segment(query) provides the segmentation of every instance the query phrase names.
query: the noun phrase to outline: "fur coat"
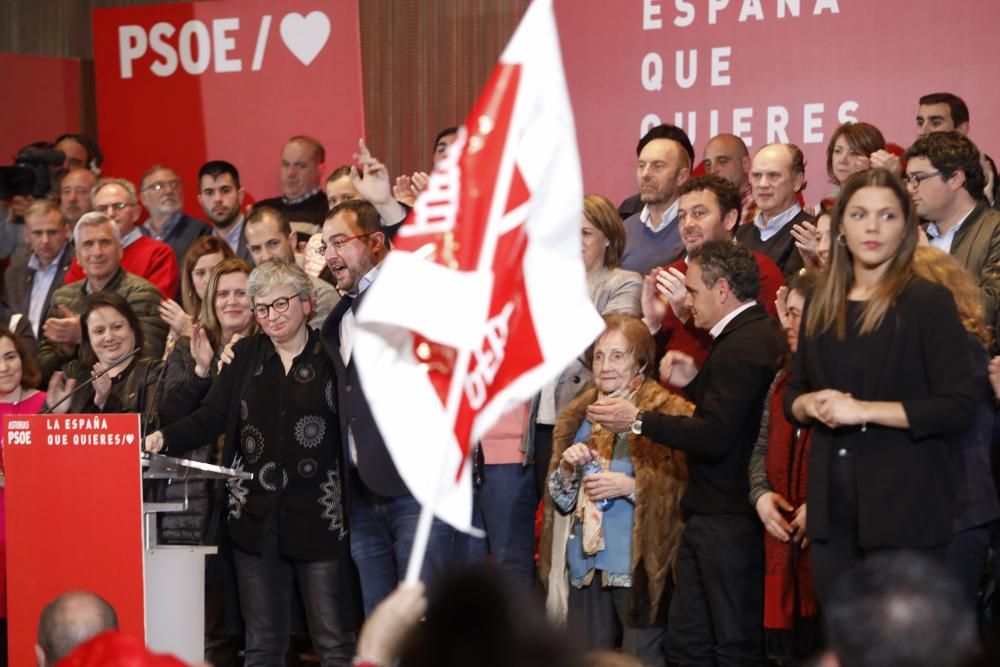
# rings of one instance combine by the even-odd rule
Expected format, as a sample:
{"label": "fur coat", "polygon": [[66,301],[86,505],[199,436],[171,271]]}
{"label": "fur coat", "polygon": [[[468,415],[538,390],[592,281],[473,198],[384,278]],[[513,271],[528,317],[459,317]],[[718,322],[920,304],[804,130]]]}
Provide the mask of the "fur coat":
{"label": "fur coat", "polygon": [[[668,585],[671,580],[683,528],[679,501],[686,487],[687,472],[683,454],[641,436],[628,434],[630,453],[635,472],[636,494],[632,540],[632,584],[629,609],[630,621],[638,627],[665,621]],[[559,514],[549,493],[544,496],[544,512],[539,552],[539,575],[549,595],[549,612],[556,616],[564,615],[568,585],[568,572],[565,566],[566,540],[573,517]],[[560,415],[553,432],[553,450],[548,476],[552,474],[566,449],[574,444],[576,433],[586,417],[586,408],[597,399],[597,388],[590,382]],[[639,410],[674,415],[692,415],[694,408],[691,403],[667,391],[652,379],[646,379],[640,387],[635,402]]]}

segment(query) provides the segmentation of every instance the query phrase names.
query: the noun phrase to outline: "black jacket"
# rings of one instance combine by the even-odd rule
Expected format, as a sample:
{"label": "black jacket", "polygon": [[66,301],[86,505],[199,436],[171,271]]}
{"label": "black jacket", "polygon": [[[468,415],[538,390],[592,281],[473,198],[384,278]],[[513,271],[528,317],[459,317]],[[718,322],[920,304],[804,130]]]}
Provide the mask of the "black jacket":
{"label": "black jacket", "polygon": [[[955,509],[952,457],[947,437],[971,426],[978,405],[967,334],[960,321],[952,295],[945,287],[914,278],[889,308],[879,329],[852,341],[836,341],[833,332],[805,335],[808,303],[785,401],[785,412],[791,422],[796,423],[790,407],[800,395],[828,388],[848,392],[858,400],[901,402],[910,425],[907,430],[880,426],[829,428],[820,423],[814,423],[809,464],[808,505],[809,509],[808,536],[820,540],[829,538],[830,508],[829,467],[840,448],[854,450],[859,544],[863,549],[928,547],[946,543],[951,538]],[[856,380],[859,365],[863,370],[860,383]]]}
{"label": "black jacket", "polygon": [[777,322],[771,318],[760,304],[756,304],[735,317],[713,341],[706,362],[685,392],[697,407],[692,417],[670,416],[657,413],[643,415],[642,434],[659,443],[686,452],[689,474],[688,486],[680,504],[688,511],[697,514],[748,514],[753,512],[748,500],[749,488],[747,472],[750,456],[757,438],[764,400],[786,348],[785,338]]}

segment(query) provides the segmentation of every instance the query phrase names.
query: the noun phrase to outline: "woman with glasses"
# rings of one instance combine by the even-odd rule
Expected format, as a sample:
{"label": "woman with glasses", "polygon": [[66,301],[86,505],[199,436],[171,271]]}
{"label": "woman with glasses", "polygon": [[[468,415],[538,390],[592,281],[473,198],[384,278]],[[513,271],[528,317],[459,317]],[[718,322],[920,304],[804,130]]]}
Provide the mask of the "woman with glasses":
{"label": "woman with glasses", "polygon": [[264,262],[251,273],[245,288],[261,332],[236,342],[230,363],[222,368],[197,411],[146,438],[147,451],[178,455],[225,434],[223,465],[253,472],[253,480],[231,483],[221,546],[231,551],[236,571],[242,616],[246,625],[246,666],[281,664],[288,644],[292,580],[297,580],[313,644],[323,665],[348,664],[354,653],[357,588],[348,559],[347,527],[343,510],[339,428],[334,403],[334,371],[317,332],[306,326],[312,312],[311,281],[301,268],[289,262]]}
{"label": "woman with glasses", "polygon": [[951,294],[946,288],[917,277],[912,264],[917,243],[917,219],[911,199],[897,176],[881,168],[853,174],[844,184],[831,223],[835,238],[831,260],[806,306],[797,352],[785,397],[785,413],[794,426],[813,428],[809,465],[807,536],[812,544],[815,583],[822,603],[836,577],[855,563],[881,550],[912,550],[943,559],[952,533],[955,494],[946,437],[969,426],[975,414],[977,401],[967,337]]}

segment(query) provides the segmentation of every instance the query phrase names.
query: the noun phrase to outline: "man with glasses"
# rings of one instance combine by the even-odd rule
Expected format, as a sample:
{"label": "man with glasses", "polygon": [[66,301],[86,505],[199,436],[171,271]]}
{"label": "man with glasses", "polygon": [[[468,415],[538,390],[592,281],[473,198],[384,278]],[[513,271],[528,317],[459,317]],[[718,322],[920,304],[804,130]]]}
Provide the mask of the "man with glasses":
{"label": "man with glasses", "polygon": [[805,161],[801,150],[793,144],[769,144],[760,149],[752,160],[750,177],[754,200],[759,212],[750,224],[741,225],[737,228],[735,236],[737,241],[751,250],[765,254],[777,264],[787,278],[803,269],[803,260],[796,247],[792,229],[804,222],[815,224],[815,218],[806,212],[797,201],[797,194],[805,188]]}
{"label": "man with glasses", "polygon": [[[642,297],[643,322],[667,351],[678,351],[691,356],[696,366],[701,367],[708,354],[712,339],[707,330],[695,327],[687,300],[688,295],[685,280],[688,267],[687,258],[705,243],[711,241],[731,241],[740,219],[740,191],[727,179],[718,175],[705,175],[686,182],[679,189],[678,216],[681,238],[685,246],[686,256],[667,266],[656,270],[644,278]],[[760,290],[757,299],[770,315],[777,317],[775,302],[778,289],[784,285],[784,278],[778,266],[767,256],[758,252],[752,252],[760,272]]]}
{"label": "man with glasses", "polygon": [[[253,210],[244,223],[244,232],[247,248],[254,264],[258,266],[268,261],[280,261],[295,264],[294,244],[297,236],[286,217],[278,210],[268,207],[261,207]],[[340,297],[336,290],[326,282],[309,275],[312,286],[312,300],[314,307],[308,326],[317,329],[321,328],[324,321],[339,301]]]}
{"label": "man with glasses", "polygon": [[[173,251],[167,244],[142,235],[137,225],[141,212],[134,185],[130,181],[120,178],[100,179],[92,193],[94,210],[107,216],[117,224],[121,240],[122,254],[120,262],[123,269],[151,282],[164,297],[173,297],[178,294],[179,282],[178,264]],[[76,258],[66,275],[66,283],[70,284],[84,278],[84,271]]]}
{"label": "man with glasses", "polygon": [[154,165],[143,176],[140,183],[141,199],[149,214],[149,219],[139,229],[142,234],[169,245],[175,254],[177,265],[181,266],[187,250],[198,237],[212,235],[212,230],[206,223],[186,215],[183,211],[184,200],[183,185],[176,172],[171,168],[161,165]]}
{"label": "man with glasses", "polygon": [[905,152],[906,172],[904,177],[918,215],[927,222],[925,230],[930,244],[954,256],[976,279],[983,297],[985,321],[996,331],[997,317],[1000,312],[1000,212],[989,208],[983,197],[985,177],[977,148],[969,138],[957,131],[929,133],[921,137]]}
{"label": "man with glasses", "polygon": [[[349,523],[352,532],[351,551],[360,575],[363,602],[367,614],[392,591],[404,577],[415,533],[420,507],[399,474],[373,417],[352,356],[356,327],[354,309],[378,275],[379,266],[388,253],[386,242],[390,230],[383,225],[377,208],[370,201],[350,200],[337,205],[329,212],[322,231],[324,257],[344,297],[322,327],[322,339],[336,370],[338,411],[346,458],[344,467]],[[455,531],[439,520],[433,519],[421,579],[432,584],[452,561]],[[390,192],[387,178],[383,183],[385,193]]]}

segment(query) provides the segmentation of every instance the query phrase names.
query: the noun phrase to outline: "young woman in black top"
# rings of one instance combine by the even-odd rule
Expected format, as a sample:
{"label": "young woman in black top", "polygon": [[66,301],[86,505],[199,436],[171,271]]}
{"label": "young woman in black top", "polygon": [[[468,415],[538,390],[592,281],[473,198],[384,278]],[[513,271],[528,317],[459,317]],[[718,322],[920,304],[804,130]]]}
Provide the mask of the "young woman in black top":
{"label": "young woman in black top", "polygon": [[[815,579],[822,603],[835,576],[874,552],[899,549],[922,550],[941,557],[952,533],[954,493],[946,435],[969,426],[977,407],[966,335],[950,291],[916,276],[912,267],[918,229],[910,197],[897,177],[886,170],[875,169],[857,173],[845,182],[831,223],[835,241],[830,265],[806,307],[793,374],[785,400],[786,413],[795,423],[815,425],[809,465],[808,535],[813,544]],[[909,185],[919,195],[919,181]]]}

